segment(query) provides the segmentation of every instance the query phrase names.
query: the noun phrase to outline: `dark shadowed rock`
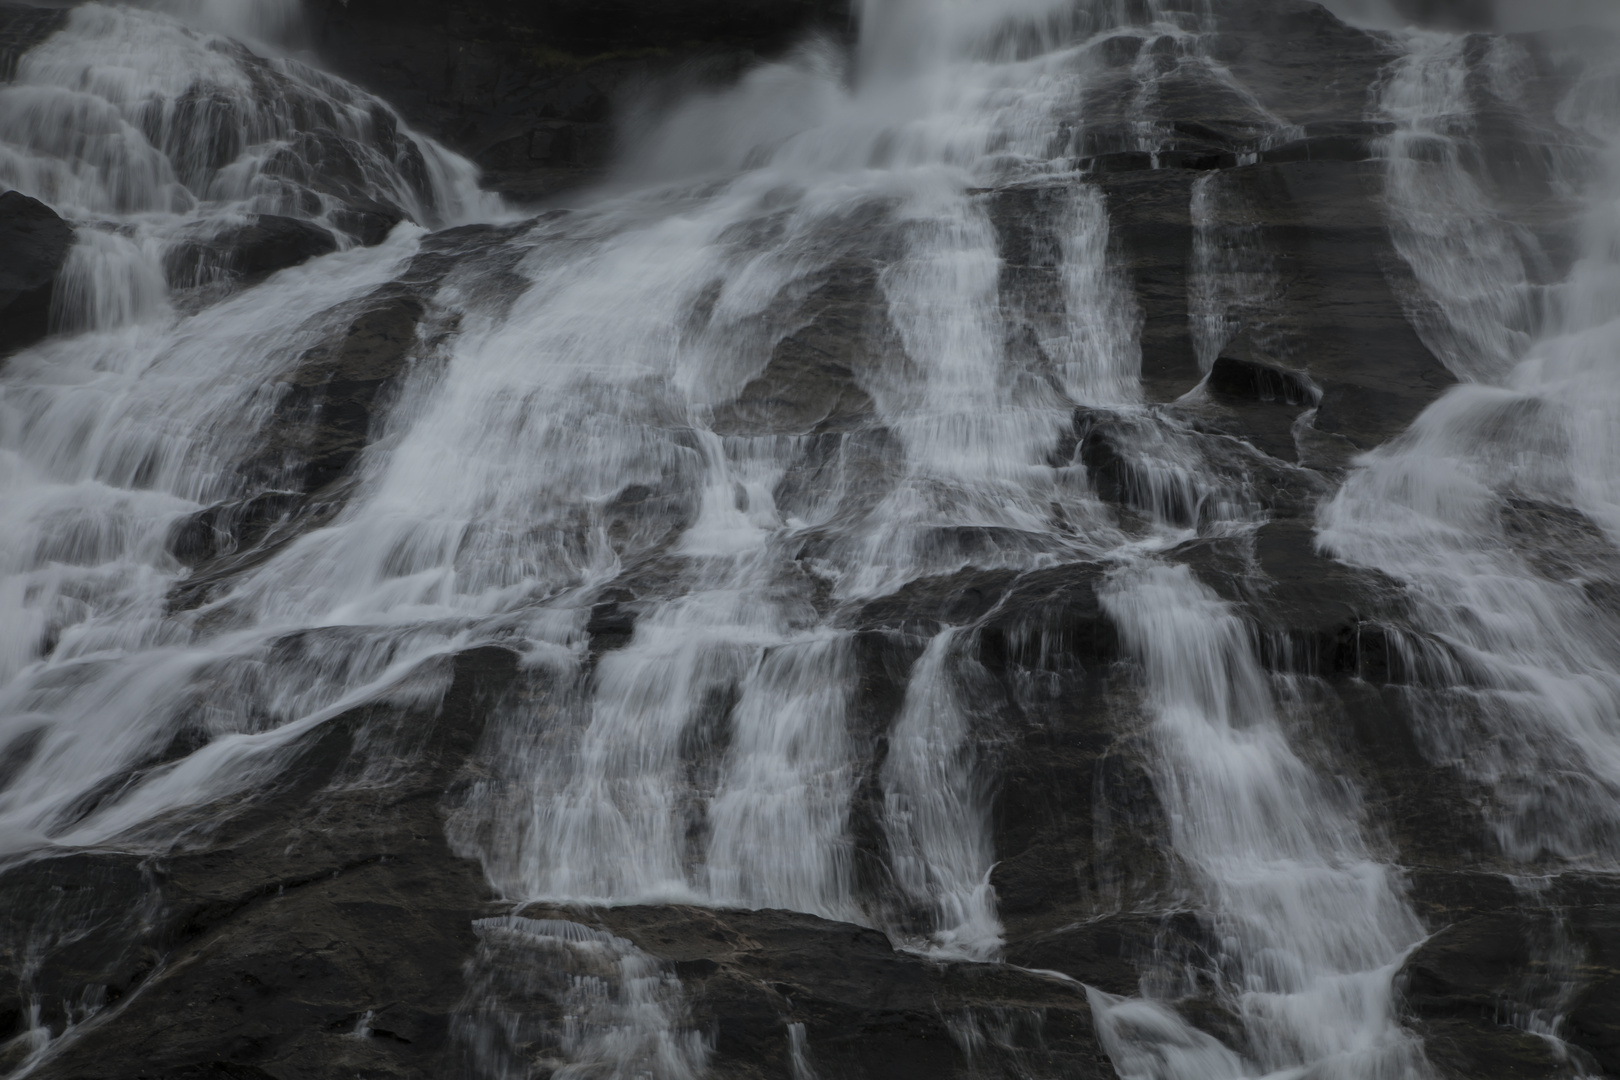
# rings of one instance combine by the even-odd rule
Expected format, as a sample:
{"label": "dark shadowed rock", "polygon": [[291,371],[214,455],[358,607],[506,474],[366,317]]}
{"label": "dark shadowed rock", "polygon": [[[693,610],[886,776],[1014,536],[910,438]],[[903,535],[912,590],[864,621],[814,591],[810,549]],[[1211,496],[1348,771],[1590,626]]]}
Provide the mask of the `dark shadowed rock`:
{"label": "dark shadowed rock", "polygon": [[1579,878],[1555,881],[1544,896],[1502,888],[1493,891],[1474,889],[1453,899],[1452,920],[1419,947],[1404,964],[1398,982],[1406,1006],[1418,1019],[1433,1059],[1452,1076],[1498,1078],[1558,1075],[1562,1063],[1554,1045],[1527,1030],[1535,1016],[1545,1025],[1558,1022],[1558,1031],[1585,1065],[1612,1075],[1620,1061],[1620,915],[1611,881]]}
{"label": "dark shadowed rock", "polygon": [[278,404],[278,431],[292,437],[287,445],[305,465],[300,487],[312,493],[343,474],[366,444],[373,422],[373,408],[382,389],[402,374],[417,337],[417,328],[426,307],[414,291],[397,286],[383,286],[355,305],[356,312],[340,335],[304,355],[288,380],[289,390]]}
{"label": "dark shadowed rock", "polygon": [[0,356],[39,340],[49,332],[51,304],[56,282],[74,240],[73,228],[46,205],[15,190],[0,194]]}
{"label": "dark shadowed rock", "polygon": [[[13,924],[46,914],[25,899],[33,892],[94,888],[101,903],[126,913],[80,943],[65,944],[46,1002],[87,996],[105,1001],[103,1023],[89,1027],[37,1074],[59,1080],[133,1080],[137,1078],[374,1075],[426,1080],[450,1074],[457,1060],[451,1018],[464,993],[463,967],[476,945],[471,923],[489,910],[483,874],[447,849],[440,802],[474,748],[485,718],[515,676],[514,656],[501,649],[485,648],[461,654],[445,664],[446,687],[438,707],[365,706],[328,721],[298,741],[280,781],[268,791],[203,810],[189,849],[131,864],[124,856],[89,854],[25,865],[0,876],[0,885],[16,902],[6,908]],[[391,784],[355,784],[358,775],[383,763],[376,755],[395,758]]]}
{"label": "dark shadowed rock", "polygon": [[1117,244],[1144,320],[1141,336],[1143,390],[1150,400],[1171,401],[1196,386],[1201,377],[1188,319],[1189,269],[1193,254],[1193,230],[1189,207],[1196,172],[1178,169],[1101,175],[1096,179],[1106,194],[1111,243]]}
{"label": "dark shadowed rock", "polygon": [[1214,393],[1239,400],[1290,405],[1314,405],[1320,399],[1320,392],[1303,373],[1267,361],[1247,342],[1240,339],[1229,344],[1214,361],[1205,385]]}
{"label": "dark shadowed rock", "polygon": [[336,241],[327,230],[311,222],[274,215],[260,215],[255,222],[232,231],[219,240],[226,251],[227,266],[250,278],[300,264],[310,259],[336,250]]}
{"label": "dark shadowed rock", "polygon": [[384,241],[396,225],[405,219],[405,213],[395,206],[357,195],[350,195],[342,206],[330,212],[329,219],[334,226],[348,234],[363,246],[374,246]]}
{"label": "dark shadowed rock", "polygon": [[[802,1024],[806,1054],[821,1075],[854,1078],[974,1077],[986,1068],[1007,1068],[1025,1058],[1044,1075],[1108,1078],[1114,1072],[1096,1043],[1085,998],[1078,986],[1000,965],[940,964],[894,949],[882,932],[794,912],[709,910],[681,907],[580,908],[537,906],[522,910],[526,917],[568,920],[609,931],[669,965],[682,981],[694,1024],[711,1036],[719,1075],[790,1079],[799,1076],[791,1061],[789,1024]],[[1025,1028],[994,1022],[1016,1010],[1028,1015]],[[998,1032],[987,1040],[974,1029],[987,1021]]]}
{"label": "dark shadowed rock", "polygon": [[177,244],[165,256],[165,273],[171,284],[180,287],[203,284],[223,277],[228,280],[252,282],[279,270],[302,264],[310,259],[336,251],[338,244],[330,231],[313,222],[277,215],[260,214],[247,224],[229,227],[210,236]]}
{"label": "dark shadowed rock", "polygon": [[0,5],[0,83],[9,82],[15,77],[17,64],[22,55],[62,27],[67,22],[68,12],[65,8],[28,6],[8,3]]}
{"label": "dark shadowed rock", "polygon": [[[417,128],[439,138],[480,164],[496,188],[517,199],[536,199],[599,175],[616,147],[615,108],[657,85],[690,86],[729,82],[761,55],[778,52],[815,29],[846,33],[851,11],[845,0],[687,0],[657,5],[625,0],[608,3],[566,2],[526,5],[499,0],[410,0],[404,4],[370,0],[305,0],[316,48],[326,62],[400,108]],[[655,102],[668,101],[668,92],[645,96]]]}

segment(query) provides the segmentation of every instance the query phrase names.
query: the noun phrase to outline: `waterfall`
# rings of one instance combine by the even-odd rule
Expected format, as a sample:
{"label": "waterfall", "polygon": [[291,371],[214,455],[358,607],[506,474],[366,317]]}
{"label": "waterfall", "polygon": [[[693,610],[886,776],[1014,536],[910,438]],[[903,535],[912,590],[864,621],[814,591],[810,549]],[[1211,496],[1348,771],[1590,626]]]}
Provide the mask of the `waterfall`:
{"label": "waterfall", "polygon": [[[1289,747],[1277,720],[1271,689],[1256,663],[1244,627],[1185,567],[1148,566],[1118,573],[1103,599],[1142,666],[1161,772],[1157,783],[1170,815],[1173,840],[1197,890],[1206,893],[1222,946],[1221,975],[1249,1037],[1251,1059],[1264,1076],[1306,1066],[1337,1076],[1425,1076],[1421,1049],[1394,1021],[1389,981],[1403,953],[1423,935],[1389,868],[1373,859],[1362,841],[1353,793],[1326,781]],[[1123,1077],[1255,1076],[1231,1051],[1188,1027],[1151,1001],[1123,1000],[1093,991],[1101,1036]]]}
{"label": "waterfall", "polygon": [[[1588,191],[1584,249],[1566,279],[1551,289],[1545,324],[1504,325],[1535,287],[1505,237],[1514,227],[1510,207],[1484,205],[1476,155],[1447,150],[1420,166],[1402,157],[1407,134],[1394,135],[1389,175],[1398,243],[1437,313],[1467,382],[1439,400],[1399,439],[1367,456],[1320,515],[1320,544],[1341,559],[1379,568],[1409,584],[1419,632],[1403,642],[1421,689],[1418,704],[1433,759],[1456,764],[1487,784],[1494,795],[1489,817],[1502,852],[1520,866],[1614,866],[1620,791],[1620,672],[1615,663],[1616,626],[1597,586],[1605,566],[1559,550],[1585,530],[1615,541],[1620,525],[1610,456],[1617,444],[1609,361],[1616,338],[1611,252],[1616,226],[1615,133],[1598,102],[1613,102],[1615,70],[1597,59],[1557,109],[1569,155],[1584,143],[1596,161],[1582,161]],[[1386,94],[1403,103],[1413,94],[1409,79],[1461,87],[1467,70],[1460,38],[1413,37]],[[1453,215],[1429,208],[1426,229],[1409,232],[1405,216],[1439,187],[1474,204]],[[1458,117],[1453,143],[1467,137],[1469,102],[1447,100]],[[1542,506],[1554,517],[1553,532],[1519,521]],[[1493,76],[1501,64],[1495,43],[1484,61]],[[1526,543],[1526,528],[1546,546],[1539,552]]]}
{"label": "waterfall", "polygon": [[[1082,582],[1118,646],[1098,680],[1112,739],[1139,748],[1149,795],[1164,816],[1162,911],[1189,913],[1207,948],[1137,955],[1134,992],[1082,987],[1102,1051],[1126,1080],[1302,1076],[1420,1080],[1438,1074],[1402,1014],[1393,979],[1427,932],[1339,743],[1318,739],[1253,626],[1268,586],[1255,553],[1276,501],[1316,499],[1317,548],[1401,585],[1409,616],[1390,632],[1426,756],[1479,782],[1501,866],[1520,876],[1620,869],[1620,630],[1610,549],[1620,544],[1620,301],[1620,67],[1595,55],[1555,108],[1538,98],[1524,46],[1507,37],[1395,30],[1367,118],[1410,321],[1458,380],[1401,435],[1336,471],[1271,457],[1212,418],[1205,378],[1237,333],[1265,339],[1291,281],[1241,169],[1308,134],[1243,84],[1218,1],[864,0],[852,47],[821,39],[656,110],[605,182],[544,213],[510,208],[478,188],[478,167],[411,128],[380,98],[285,54],[299,27],[289,4],[180,0],[143,7],[79,4],[0,83],[0,184],[51,205],[75,230],[45,339],[0,364],[0,867],[83,850],[166,857],[286,780],[302,741],[361,704],[437,708],[447,657],[493,645],[517,655],[516,689],[491,706],[470,763],[445,798],[450,846],[480,868],[499,913],[478,918],[453,1038],[472,1077],[704,1077],[718,1052],[675,963],[616,933],[522,911],[664,905],[797,912],[865,929],[931,970],[1031,974],[1002,961],[1015,923],[996,895],[1000,753],[1025,702],[980,662],[996,647],[1034,650],[1035,602]],[[1224,148],[1185,183],[1187,386],[1156,398],[1144,376],[1144,293],[1125,249],[1110,168],[1168,171],[1213,129],[1173,113],[1191,92],[1221,102]],[[1492,146],[1541,128],[1548,180],[1487,176]],[[822,1048],[788,1004],[778,1019],[791,1076],[831,1076]],[[966,1011],[953,1028],[969,1061],[1040,1023],[998,1016],[999,1043]],[[1579,206],[1583,247],[1565,268],[1541,218]],[[988,603],[907,607],[918,595],[984,587]],[[1564,985],[1524,1026],[1557,1037]],[[56,1036],[35,1016],[29,1062],[46,1061]],[[1084,922],[1121,915],[1101,902],[1066,896]]]}

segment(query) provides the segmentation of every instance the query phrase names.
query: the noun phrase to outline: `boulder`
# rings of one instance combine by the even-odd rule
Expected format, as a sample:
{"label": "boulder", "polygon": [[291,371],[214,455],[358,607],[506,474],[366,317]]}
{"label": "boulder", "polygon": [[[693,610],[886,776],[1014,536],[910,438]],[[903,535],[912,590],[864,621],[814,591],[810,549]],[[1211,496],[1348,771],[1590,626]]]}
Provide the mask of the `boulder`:
{"label": "boulder", "polygon": [[51,306],[56,283],[74,241],[74,229],[45,204],[14,190],[0,194],[0,357],[39,340],[49,332]]}
{"label": "boulder", "polygon": [[260,214],[246,224],[229,226],[206,237],[198,237],[175,245],[165,256],[165,274],[172,285],[183,287],[208,283],[221,277],[234,282],[254,282],[279,270],[302,264],[310,259],[336,251],[338,244],[331,232],[314,222],[278,215]]}

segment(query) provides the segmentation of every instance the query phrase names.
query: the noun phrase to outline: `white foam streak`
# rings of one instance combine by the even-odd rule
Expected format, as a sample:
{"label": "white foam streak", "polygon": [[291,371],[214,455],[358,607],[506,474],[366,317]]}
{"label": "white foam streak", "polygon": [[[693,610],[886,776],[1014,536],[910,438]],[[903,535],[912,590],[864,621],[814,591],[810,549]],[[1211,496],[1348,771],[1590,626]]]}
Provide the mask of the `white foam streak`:
{"label": "white foam streak", "polygon": [[1103,594],[1104,605],[1119,627],[1124,646],[1142,664],[1156,749],[1156,788],[1169,816],[1172,841],[1209,909],[1228,994],[1245,1024],[1254,1065],[1244,1063],[1158,1005],[1093,996],[1107,1018],[1101,1027],[1123,1075],[1162,1078],[1257,1075],[1310,1067],[1314,1074],[1345,1077],[1423,1075],[1421,1051],[1395,1018],[1389,981],[1404,951],[1422,935],[1388,868],[1373,860],[1362,843],[1354,794],[1319,777],[1288,745],[1244,627],[1184,566],[1149,565],[1115,573]]}
{"label": "white foam streak", "polygon": [[935,636],[913,668],[901,712],[891,732],[881,778],[885,796],[885,830],[889,840],[891,870],[906,899],[931,908],[933,932],[922,944],[933,955],[983,960],[995,957],[1003,941],[989,877],[995,857],[989,827],[988,792],[968,714],[952,684],[956,631],[946,630]]}
{"label": "white foam streak", "polygon": [[[1584,253],[1558,291],[1558,321],[1534,338],[1520,336],[1507,354],[1482,338],[1475,315],[1491,305],[1454,304],[1448,281],[1418,277],[1449,319],[1456,338],[1479,349],[1465,371],[1494,385],[1457,387],[1430,407],[1402,438],[1368,456],[1320,516],[1320,544],[1340,559],[1381,569],[1408,584],[1420,637],[1404,643],[1419,686],[1414,699],[1431,755],[1484,783],[1494,800],[1485,813],[1505,856],[1526,864],[1614,867],[1620,858],[1620,629],[1586,587],[1607,576],[1620,529],[1620,488],[1614,463],[1620,459],[1620,389],[1612,363],[1620,333],[1615,310],[1615,244],[1620,170],[1610,141],[1608,169],[1589,187]],[[1494,234],[1466,232],[1424,238],[1419,264],[1448,260],[1484,277],[1476,295],[1509,297],[1522,287],[1518,264],[1493,259]],[[1614,104],[1612,59],[1589,67],[1561,111],[1564,118],[1612,141],[1616,133],[1594,119]],[[1408,65],[1438,63],[1435,57],[1459,55],[1456,40],[1413,38]],[[1537,524],[1514,524],[1517,515],[1549,514]]]}
{"label": "white foam streak", "polygon": [[[1538,295],[1530,281],[1522,252],[1536,245],[1528,231],[1505,220],[1488,198],[1481,179],[1467,165],[1478,158],[1465,36],[1409,31],[1405,36],[1406,54],[1395,64],[1379,97],[1379,111],[1397,126],[1380,144],[1387,159],[1385,188],[1396,250],[1411,268],[1429,302],[1439,309],[1439,319],[1421,306],[1410,312],[1426,342],[1456,375],[1466,379],[1496,379],[1526,353],[1539,320]],[[1513,87],[1499,78],[1497,86],[1511,95]],[[1499,40],[1492,49],[1508,50],[1514,47]]]}
{"label": "white foam streak", "polygon": [[[475,921],[480,947],[469,967],[471,987],[453,1033],[469,1052],[475,1075],[488,1080],[521,1080],[533,1074],[530,1054],[538,1046],[558,1080],[696,1080],[705,1075],[711,1047],[686,1014],[680,981],[655,959],[625,939],[572,922],[509,915]],[[555,1024],[539,1018],[550,1013],[560,1014]]]}

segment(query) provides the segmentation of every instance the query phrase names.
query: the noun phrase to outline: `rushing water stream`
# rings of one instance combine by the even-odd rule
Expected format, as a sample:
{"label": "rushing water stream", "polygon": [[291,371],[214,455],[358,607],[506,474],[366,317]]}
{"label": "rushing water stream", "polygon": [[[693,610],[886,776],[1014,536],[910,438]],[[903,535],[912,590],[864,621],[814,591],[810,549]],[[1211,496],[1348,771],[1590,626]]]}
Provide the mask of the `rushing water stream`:
{"label": "rushing water stream", "polygon": [[[879,768],[860,721],[857,612],[922,580],[965,571],[1094,566],[1135,694],[1182,905],[1200,913],[1216,946],[1199,978],[1236,1021],[1224,1042],[1176,1012],[1172,956],[1146,960],[1140,995],[1089,994],[1101,1042],[1122,1078],[1427,1077],[1433,1070],[1398,1014],[1391,979],[1425,931],[1356,784],[1307,735],[1285,677],[1267,672],[1249,624],[1177,554],[1211,537],[1244,543],[1266,520],[1249,480],[1176,410],[1149,403],[1141,382],[1143,324],[1089,159],[1096,152],[1160,154],[1171,134],[1160,99],[1173,75],[1231,97],[1249,134],[1247,161],[1302,134],[1247,91],[1205,45],[1221,6],[1020,0],[868,0],[852,51],[821,43],[667,109],[604,189],[530,219],[478,191],[474,167],[407,128],[384,102],[290,58],[264,58],[223,33],[273,41],[291,22],[272,6],[76,7],[0,89],[0,183],[46,201],[78,230],[49,340],[4,361],[0,395],[0,856],[102,845],[158,853],[177,842],[197,806],[269,782],[301,736],[359,701],[432,698],[432,660],[487,643],[516,649],[549,705],[498,711],[450,834],[504,900],[790,909],[882,929],[898,945],[940,960],[997,962],[1005,939],[992,883],[995,718],[974,712],[975,630],[945,625],[917,645]],[[1585,215],[1581,247],[1565,275],[1485,179],[1472,115],[1482,79],[1498,112],[1527,92],[1515,41],[1412,31],[1387,36],[1388,68],[1366,107],[1382,138],[1390,237],[1414,279],[1413,324],[1460,381],[1396,440],[1357,459],[1317,513],[1323,551],[1405,584],[1412,612],[1398,642],[1427,754],[1484,783],[1504,868],[1527,875],[1620,865],[1620,627],[1611,596],[1535,571],[1504,534],[1503,499],[1571,506],[1620,546],[1620,67],[1595,64],[1560,105],[1559,197]],[[284,382],[380,288],[415,280],[440,228],[479,222],[453,249],[486,248],[418,288],[426,310],[384,417],[321,512],[190,602],[171,537],[198,512],[291,490],[290,467],[265,463]],[[486,1076],[527,1076],[513,1046],[546,1028],[513,1002],[553,982],[573,1025],[551,1038],[567,1075],[697,1077],[709,1051],[684,1018],[680,982],[626,940],[572,923],[511,916],[482,920],[460,1035]],[[1189,324],[1203,371],[1245,326],[1260,339],[1286,273],[1239,189],[1217,170],[1192,184]],[[732,406],[841,275],[869,282],[883,317],[848,331],[854,371],[840,391],[872,418],[863,430],[825,417],[772,431]],[[240,289],[206,256],[178,276],[175,261],[262,213],[310,223],[331,233],[333,251]],[[1054,285],[1032,350],[1008,336],[1028,297],[1009,290],[991,192],[1040,191]],[[1071,439],[1077,407],[1112,429],[1142,488],[1129,515],[1102,499]],[[850,810],[861,783],[876,783],[888,890],[862,885]],[[587,625],[608,604],[635,616],[622,646],[593,653]],[[1124,107],[1104,58],[1125,40],[1138,50]],[[357,215],[384,203],[407,218],[371,247]],[[794,1070],[815,1074],[796,1024]]]}

